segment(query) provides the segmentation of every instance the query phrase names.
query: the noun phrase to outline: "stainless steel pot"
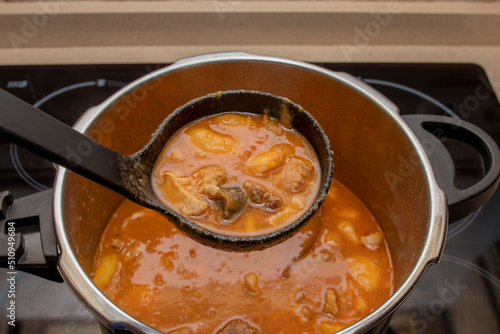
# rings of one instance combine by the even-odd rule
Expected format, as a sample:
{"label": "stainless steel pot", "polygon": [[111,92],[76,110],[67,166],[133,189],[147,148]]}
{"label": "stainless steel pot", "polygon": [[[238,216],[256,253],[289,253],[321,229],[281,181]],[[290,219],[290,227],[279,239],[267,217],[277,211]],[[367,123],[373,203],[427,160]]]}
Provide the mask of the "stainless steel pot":
{"label": "stainless steel pot", "polygon": [[[344,73],[335,73],[310,64],[278,58],[252,55],[245,53],[219,53],[183,59],[170,66],[152,73],[126,86],[100,105],[87,111],[76,124],[75,128],[118,152],[130,154],[143,147],[160,122],[173,110],[194,98],[220,90],[242,89],[263,91],[287,97],[305,108],[317,119],[325,130],[334,149],[334,176],[360,197],[379,221],[388,240],[394,262],[396,291],[387,301],[366,317],[345,329],[341,333],[366,332],[384,320],[402,303],[419,281],[428,266],[438,262],[444,246],[448,219],[448,206],[454,219],[463,216],[485,202],[493,193],[498,185],[500,166],[498,147],[486,133],[466,122],[456,123],[447,118],[425,117],[411,117],[404,120],[398,113],[397,107],[374,89]],[[96,248],[107,221],[124,198],[62,168],[57,173],[53,194],[53,216],[58,248],[57,254],[46,254],[44,267],[56,261],[61,276],[77,297],[102,324],[105,330],[116,333],[159,333],[129,316],[98,290],[89,277]],[[487,175],[476,185],[464,191],[454,189],[451,159],[438,139],[423,129],[446,135],[464,138],[486,153],[489,169]],[[41,241],[50,243],[51,232],[47,230]],[[85,158],[87,150],[76,148],[76,153]],[[435,176],[450,199],[447,203],[445,194],[438,185]],[[14,208],[9,219],[16,216]]]}

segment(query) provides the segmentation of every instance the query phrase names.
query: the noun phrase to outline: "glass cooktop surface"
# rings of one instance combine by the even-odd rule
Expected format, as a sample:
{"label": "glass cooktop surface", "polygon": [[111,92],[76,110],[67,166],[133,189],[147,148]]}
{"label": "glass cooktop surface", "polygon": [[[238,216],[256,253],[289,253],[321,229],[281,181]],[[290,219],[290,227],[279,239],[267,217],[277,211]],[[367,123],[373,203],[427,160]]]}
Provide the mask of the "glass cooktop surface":
{"label": "glass cooktop surface", "polygon": [[[433,334],[500,333],[500,191],[497,191],[489,202],[475,212],[449,226],[445,250],[441,263],[428,269],[422,280],[410,296],[394,313],[389,323],[388,333],[408,334],[429,333]],[[321,63],[317,65],[336,71],[347,72],[372,86],[390,99],[399,107],[401,114],[435,114],[464,119],[480,127],[487,132],[500,144],[500,105],[483,68],[473,64],[353,64]],[[135,79],[168,64],[134,64],[130,65],[65,65],[43,66],[0,66],[0,87],[6,90],[70,125],[74,123],[85,110],[102,102],[113,93]],[[0,333],[32,334],[81,333],[100,333],[99,323],[86,310],[63,283],[56,283],[18,271],[16,279],[16,327],[7,324],[8,292],[7,269],[0,269]],[[56,171],[52,163],[13,144],[0,136],[0,191],[10,190],[16,198],[51,188]],[[445,143],[456,163],[458,187],[466,187],[480,179],[484,168],[480,156],[466,145],[450,140]]]}

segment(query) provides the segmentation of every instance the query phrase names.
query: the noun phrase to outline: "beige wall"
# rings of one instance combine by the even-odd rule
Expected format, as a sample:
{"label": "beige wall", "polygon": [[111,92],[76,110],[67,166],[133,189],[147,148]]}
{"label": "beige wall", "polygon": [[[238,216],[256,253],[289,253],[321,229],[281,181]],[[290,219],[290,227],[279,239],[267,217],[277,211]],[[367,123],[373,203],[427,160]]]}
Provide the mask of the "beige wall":
{"label": "beige wall", "polygon": [[0,64],[170,62],[185,56],[216,51],[239,50],[309,61],[366,62],[473,62],[484,66],[498,91],[500,86],[500,2],[478,2],[360,1],[257,1],[201,0],[197,1],[112,1],[28,2],[14,3],[0,2]]}

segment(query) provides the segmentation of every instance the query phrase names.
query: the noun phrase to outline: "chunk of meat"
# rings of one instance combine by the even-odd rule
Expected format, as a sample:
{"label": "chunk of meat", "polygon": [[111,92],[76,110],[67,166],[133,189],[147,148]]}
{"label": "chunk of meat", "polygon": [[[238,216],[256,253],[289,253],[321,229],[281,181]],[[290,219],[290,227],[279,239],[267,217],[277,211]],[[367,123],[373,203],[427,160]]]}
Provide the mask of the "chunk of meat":
{"label": "chunk of meat", "polygon": [[244,190],[246,191],[250,201],[255,204],[260,205],[270,211],[278,210],[282,203],[282,201],[277,194],[258,184],[251,181],[246,181],[243,185]]}
{"label": "chunk of meat", "polygon": [[361,236],[361,241],[365,247],[366,246],[369,249],[373,251],[378,250],[383,239],[383,236],[381,232],[377,231],[373,233],[366,236]]}
{"label": "chunk of meat", "polygon": [[197,183],[198,193],[206,195],[210,199],[220,202],[220,206],[223,212],[223,219],[231,219],[234,215],[242,210],[246,206],[247,200],[245,192],[238,187],[221,188],[222,185],[228,182],[227,173],[221,166],[215,165],[204,167],[193,173],[193,177],[199,180]]}
{"label": "chunk of meat", "polygon": [[227,183],[227,175],[225,170],[221,166],[213,165],[204,167],[193,173],[193,177],[200,180],[197,183],[198,193],[204,194],[208,196],[213,199],[217,197],[221,185]]}
{"label": "chunk of meat", "polygon": [[281,181],[288,191],[293,192],[298,192],[304,189],[308,185],[313,183],[315,175],[315,170],[313,165],[308,161],[304,159],[294,157],[289,160],[287,164],[283,169],[282,177]]}
{"label": "chunk of meat", "polygon": [[120,249],[124,246],[125,242],[122,240],[116,238],[112,238],[111,241],[110,246],[115,249],[119,250]]}
{"label": "chunk of meat", "polygon": [[222,185],[228,182],[227,173],[221,166],[215,165],[204,167],[193,173],[193,177],[200,180],[197,183],[198,193],[203,194],[214,200],[219,200],[224,219],[231,219],[233,215],[241,211],[245,207],[247,202],[246,195],[239,187],[221,188]]}
{"label": "chunk of meat", "polygon": [[292,155],[295,151],[293,146],[289,144],[279,144],[274,146],[268,151],[260,154],[256,156],[250,161],[249,168],[250,172],[256,175],[261,175],[269,173],[281,167],[285,164],[287,156]]}
{"label": "chunk of meat", "polygon": [[337,316],[339,312],[339,310],[337,302],[337,297],[335,289],[331,288],[328,288],[325,293],[325,300],[323,308],[323,312],[327,314],[331,314],[333,316]]}
{"label": "chunk of meat", "polygon": [[205,201],[199,198],[183,185],[182,178],[171,172],[165,172],[163,175],[163,179],[164,183],[160,187],[163,191],[164,196],[177,208],[182,215],[189,216],[197,216],[203,214],[208,208],[208,203]]}
{"label": "chunk of meat", "polygon": [[342,242],[342,237],[338,232],[334,231],[330,231],[325,235],[324,240],[326,245],[331,246],[340,246]]}
{"label": "chunk of meat", "polygon": [[234,320],[233,320],[226,325],[223,329],[217,332],[217,334],[259,334],[259,332],[256,328],[249,325],[249,324],[242,320],[238,319]]}
{"label": "chunk of meat", "polygon": [[247,200],[245,192],[238,187],[231,188],[220,188],[219,193],[218,191],[217,197],[221,199],[221,205],[223,213],[223,219],[231,219],[234,215],[243,210],[244,207],[246,206]]}
{"label": "chunk of meat", "polygon": [[340,221],[338,225],[339,230],[343,232],[343,233],[350,241],[354,243],[358,243],[359,238],[355,228],[353,224],[349,221]]}
{"label": "chunk of meat", "polygon": [[319,252],[319,253],[321,260],[325,262],[336,262],[336,258],[334,254],[330,251],[326,249],[324,249]]}
{"label": "chunk of meat", "polygon": [[309,323],[311,320],[314,314],[310,307],[306,306],[303,305],[296,310],[296,314],[300,319],[303,323]]}

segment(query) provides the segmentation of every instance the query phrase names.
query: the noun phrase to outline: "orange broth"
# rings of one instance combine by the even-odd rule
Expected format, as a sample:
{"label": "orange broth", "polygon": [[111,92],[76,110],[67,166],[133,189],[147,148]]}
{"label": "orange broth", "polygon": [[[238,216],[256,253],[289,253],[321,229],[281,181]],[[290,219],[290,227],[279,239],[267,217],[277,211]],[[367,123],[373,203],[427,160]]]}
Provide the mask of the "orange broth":
{"label": "orange broth", "polygon": [[92,277],[95,283],[110,300],[136,319],[162,332],[172,334],[190,334],[194,333],[221,334],[236,333],[267,334],[294,333],[323,334],[335,332],[366,316],[385,301],[394,290],[393,268],[387,243],[377,222],[360,200],[335,179],[320,212],[297,234],[287,241],[265,250],[248,253],[225,252],[204,246],[183,235],[160,214],[127,201],[120,206],[110,220],[100,242],[96,255]]}
{"label": "orange broth", "polygon": [[223,234],[248,236],[269,233],[289,224],[296,220],[308,210],[318,194],[320,182],[320,168],[317,156],[310,144],[299,132],[291,127],[285,111],[280,122],[266,114],[259,116],[242,113],[230,112],[200,119],[183,127],[170,138],[154,167],[152,178],[153,187],[157,196],[168,206],[207,229]]}

